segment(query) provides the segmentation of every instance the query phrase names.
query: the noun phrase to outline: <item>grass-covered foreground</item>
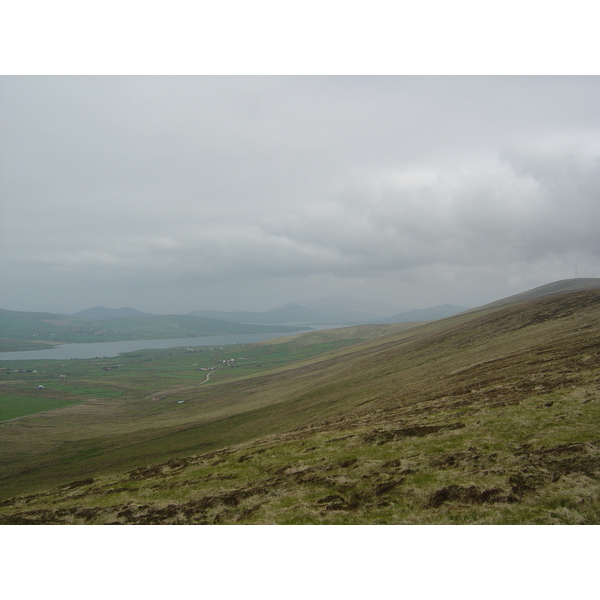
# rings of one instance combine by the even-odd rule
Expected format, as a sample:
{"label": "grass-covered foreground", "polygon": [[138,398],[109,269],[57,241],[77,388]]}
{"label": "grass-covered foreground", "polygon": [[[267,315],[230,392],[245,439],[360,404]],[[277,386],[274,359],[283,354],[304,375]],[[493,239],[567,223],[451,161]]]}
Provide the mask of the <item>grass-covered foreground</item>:
{"label": "grass-covered foreground", "polygon": [[[119,397],[93,397],[76,405],[4,423],[0,430],[10,461],[1,470],[4,499],[0,505],[0,523],[304,523],[599,524],[600,515],[600,292],[588,291],[532,300],[404,329],[370,329],[346,331],[321,332],[252,347],[207,351],[205,364],[200,353],[168,357],[157,352],[153,360],[171,361],[170,376],[156,368],[158,389],[150,384],[151,355],[139,355],[138,372],[126,370],[126,356],[116,370],[103,371],[102,388],[119,390]],[[198,382],[198,371],[186,371],[190,357],[198,366],[234,358],[204,383]]]}

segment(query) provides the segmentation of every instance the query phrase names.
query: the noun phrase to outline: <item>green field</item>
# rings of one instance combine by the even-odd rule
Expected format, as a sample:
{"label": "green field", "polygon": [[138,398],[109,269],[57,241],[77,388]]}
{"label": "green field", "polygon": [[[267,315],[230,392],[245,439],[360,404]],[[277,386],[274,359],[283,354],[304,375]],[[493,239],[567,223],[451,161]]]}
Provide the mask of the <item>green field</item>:
{"label": "green field", "polygon": [[3,459],[0,472],[0,523],[362,523],[599,524],[600,512],[600,291],[587,291],[528,300],[420,325],[368,326],[317,332],[245,346],[134,352],[112,359],[32,362],[0,372],[0,393],[31,398],[40,382],[53,398],[80,402],[0,424]]}
{"label": "green field", "polygon": [[[213,349],[197,346],[193,352],[183,348],[137,351],[111,358],[95,359],[0,361],[0,421],[42,412],[79,402],[103,398],[122,398],[126,401],[142,399],[151,394],[177,394],[182,397],[188,389],[195,390],[198,385],[208,385],[251,376],[356,343],[362,340],[354,338],[327,339],[323,333],[316,332],[315,343],[291,341],[287,338],[276,344],[266,343],[244,348],[244,356],[240,356],[241,345],[224,346]],[[211,367],[211,378],[205,382],[206,377]]]}
{"label": "green field", "polygon": [[11,419],[28,415],[47,411],[71,405],[75,403],[74,401],[63,399],[41,397],[39,394],[37,397],[29,397],[21,395],[5,394],[0,395],[0,422]]}

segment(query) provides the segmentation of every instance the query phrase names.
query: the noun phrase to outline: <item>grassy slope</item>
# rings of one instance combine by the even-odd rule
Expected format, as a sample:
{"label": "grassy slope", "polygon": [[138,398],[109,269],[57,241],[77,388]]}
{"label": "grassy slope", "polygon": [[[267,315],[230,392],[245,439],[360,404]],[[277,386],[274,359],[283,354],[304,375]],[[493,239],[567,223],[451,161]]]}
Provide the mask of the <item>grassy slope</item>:
{"label": "grassy slope", "polygon": [[[342,336],[340,340],[321,340],[307,346],[297,338],[275,345],[259,345],[242,350],[239,345],[220,348],[199,348],[192,354],[183,349],[137,351],[114,358],[65,361],[26,361],[16,370],[14,362],[0,363],[9,367],[0,373],[0,415],[9,420],[17,407],[37,412],[36,404],[53,401],[58,405],[79,402],[78,405],[0,424],[0,448],[3,458],[0,464],[0,497],[21,491],[58,483],[94,470],[108,470],[149,460],[161,460],[178,452],[222,445],[222,436],[217,430],[199,443],[197,429],[215,429],[211,422],[281,400],[277,395],[256,393],[243,401],[231,400],[219,392],[224,382],[238,380],[232,387],[234,391],[244,385],[243,380],[251,376],[255,386],[261,386],[256,374],[267,371],[276,371],[289,362],[299,363],[313,356],[360,341]],[[204,384],[208,372],[197,370],[214,366],[218,368]],[[223,360],[237,358],[237,367],[224,366]],[[45,385],[42,392],[37,385]]]}
{"label": "grassy slope", "polygon": [[[93,522],[430,523],[600,523],[600,438],[598,434],[600,363],[600,291],[590,291],[544,298],[414,327],[269,372],[173,393],[186,401],[176,412],[155,404],[98,402],[13,422],[3,433],[13,433],[9,443],[14,449],[24,438],[42,454],[41,468],[26,463],[33,450],[12,457],[20,472],[5,472],[5,482],[15,481],[32,485],[36,478],[47,475],[80,477],[80,482],[51,492],[4,502],[0,515],[7,522]],[[44,434],[68,418],[78,425],[79,438],[44,448]],[[98,472],[164,460],[164,464],[136,468],[128,474],[98,476]],[[112,426],[102,434],[91,426],[110,413]],[[112,421],[118,412],[122,430]]]}
{"label": "grassy slope", "polygon": [[482,309],[495,308],[511,304],[564,293],[594,289],[600,289],[600,278],[577,278],[562,280],[543,285],[528,291],[496,301],[479,308],[472,309],[472,311],[477,311]]}

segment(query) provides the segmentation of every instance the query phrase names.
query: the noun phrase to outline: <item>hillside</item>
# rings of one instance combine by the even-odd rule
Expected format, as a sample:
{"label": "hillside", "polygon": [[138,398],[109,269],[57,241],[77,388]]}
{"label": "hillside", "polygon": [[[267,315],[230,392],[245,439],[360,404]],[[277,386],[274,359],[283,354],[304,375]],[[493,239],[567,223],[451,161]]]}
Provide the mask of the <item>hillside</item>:
{"label": "hillside", "polygon": [[[370,328],[361,342],[356,328],[350,345],[253,374],[191,388],[172,389],[165,404],[141,399],[120,404],[114,398],[3,423],[2,434],[15,466],[0,472],[3,490],[29,485],[29,495],[5,500],[0,505],[1,523],[600,523],[600,290],[590,290],[545,296],[423,324],[380,331]],[[72,476],[51,490],[35,489],[36,475],[53,471]],[[260,347],[262,353],[297,352],[304,335]],[[68,422],[78,426],[77,436],[63,428],[60,438],[50,442],[51,430]],[[120,422],[112,426],[107,416],[118,409]],[[136,434],[125,423],[137,419]],[[92,429],[100,419],[103,429]]]}
{"label": "hillside", "polygon": [[491,308],[495,308],[529,300],[571,292],[598,289],[600,289],[600,278],[577,278],[573,279],[562,280],[534,288],[534,289],[499,300],[471,310],[485,310]]}
{"label": "hillside", "polygon": [[415,309],[410,311],[406,311],[381,320],[382,323],[414,322],[435,320],[453,316],[462,312],[469,310],[468,308],[447,304],[421,309]]}

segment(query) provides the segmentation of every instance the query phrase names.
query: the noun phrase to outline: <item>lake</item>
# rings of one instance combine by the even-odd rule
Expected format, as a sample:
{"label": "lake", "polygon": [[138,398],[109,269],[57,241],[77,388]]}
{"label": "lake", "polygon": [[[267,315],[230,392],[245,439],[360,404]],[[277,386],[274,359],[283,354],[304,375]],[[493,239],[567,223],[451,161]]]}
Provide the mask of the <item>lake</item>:
{"label": "lake", "polygon": [[[61,360],[74,359],[85,359],[103,357],[115,357],[122,353],[145,349],[164,349],[176,347],[211,346],[219,346],[231,344],[247,344],[295,334],[288,332],[276,334],[271,333],[230,335],[151,340],[141,340],[91,343],[65,344],[49,349],[42,350],[7,352],[0,352],[0,361],[55,359]],[[297,333],[307,332],[304,330]]]}

